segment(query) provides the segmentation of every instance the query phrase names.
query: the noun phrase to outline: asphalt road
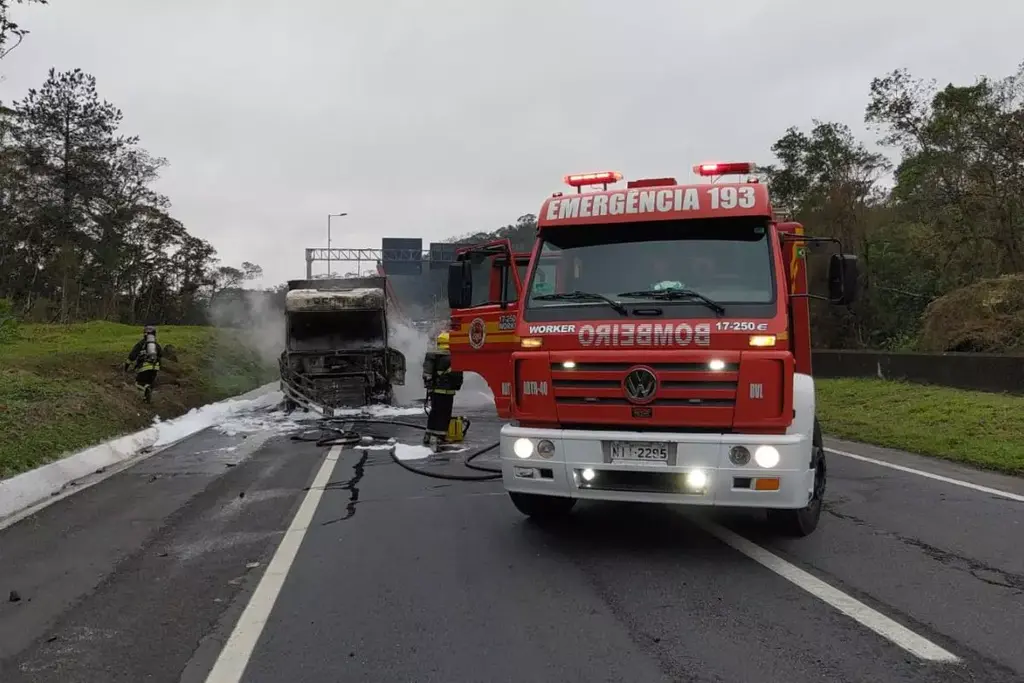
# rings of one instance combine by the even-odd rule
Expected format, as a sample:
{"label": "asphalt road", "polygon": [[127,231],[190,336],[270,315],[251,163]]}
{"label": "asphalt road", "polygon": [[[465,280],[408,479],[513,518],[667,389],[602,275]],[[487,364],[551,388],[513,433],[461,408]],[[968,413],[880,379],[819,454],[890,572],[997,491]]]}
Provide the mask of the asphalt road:
{"label": "asphalt road", "polygon": [[[1024,482],[881,449],[832,441],[831,448],[973,484],[976,489],[832,453],[827,512],[815,535],[796,541],[768,537],[756,514],[727,514],[627,505],[579,505],[567,524],[541,529],[516,512],[497,483],[470,483],[424,478],[400,469],[383,451],[334,450],[266,433],[230,437],[208,430],[0,532],[0,680],[6,683],[225,682],[209,675],[230,637],[231,646],[217,667],[242,663],[245,682],[434,681],[530,681],[861,682],[1024,681],[1024,502],[996,495],[984,487],[1023,495]],[[474,445],[494,441],[497,425],[479,416],[469,434]],[[433,472],[466,472],[450,462],[424,466]],[[949,653],[959,661],[945,664],[934,653]],[[394,431],[403,440],[416,441],[416,433]]]}

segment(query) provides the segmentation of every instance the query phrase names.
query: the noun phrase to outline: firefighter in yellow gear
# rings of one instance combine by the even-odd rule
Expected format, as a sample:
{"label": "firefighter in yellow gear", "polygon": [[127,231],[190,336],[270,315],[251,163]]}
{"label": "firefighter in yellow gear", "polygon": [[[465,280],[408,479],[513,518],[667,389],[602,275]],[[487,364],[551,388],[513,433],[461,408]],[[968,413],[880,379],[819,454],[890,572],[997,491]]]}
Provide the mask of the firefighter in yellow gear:
{"label": "firefighter in yellow gear", "polygon": [[456,393],[462,387],[464,378],[461,371],[452,371],[450,361],[449,334],[446,330],[437,335],[436,349],[426,352],[423,364],[423,378],[430,405],[426,429],[423,441],[424,445],[435,447],[453,440],[461,440],[462,427],[452,430],[454,400]]}

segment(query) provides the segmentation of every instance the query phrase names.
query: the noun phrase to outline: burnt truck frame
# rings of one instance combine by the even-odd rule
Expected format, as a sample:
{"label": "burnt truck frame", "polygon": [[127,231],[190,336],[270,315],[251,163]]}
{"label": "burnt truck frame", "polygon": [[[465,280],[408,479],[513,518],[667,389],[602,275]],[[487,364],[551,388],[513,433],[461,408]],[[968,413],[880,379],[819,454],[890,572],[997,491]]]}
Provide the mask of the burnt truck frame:
{"label": "burnt truck frame", "polygon": [[407,360],[401,352],[390,346],[389,316],[397,314],[385,276],[337,279],[293,280],[288,282],[285,300],[285,349],[279,358],[281,386],[287,410],[300,407],[333,415],[336,408],[392,402],[393,387],[404,385]]}

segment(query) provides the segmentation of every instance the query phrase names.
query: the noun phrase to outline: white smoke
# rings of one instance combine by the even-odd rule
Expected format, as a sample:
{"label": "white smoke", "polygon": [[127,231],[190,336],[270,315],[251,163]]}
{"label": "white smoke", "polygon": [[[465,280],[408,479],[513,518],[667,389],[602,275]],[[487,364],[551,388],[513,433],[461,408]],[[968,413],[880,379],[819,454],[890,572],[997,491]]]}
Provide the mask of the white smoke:
{"label": "white smoke", "polygon": [[258,354],[262,362],[268,365],[276,366],[280,355],[284,349],[285,321],[283,309],[275,305],[271,293],[254,292],[245,299],[225,296],[215,297],[209,308],[209,317],[214,326],[246,330],[241,337],[244,344]]}
{"label": "white smoke", "polygon": [[429,335],[418,330],[397,317],[389,320],[389,345],[401,352],[405,358],[406,364],[405,382],[403,386],[394,386],[394,394],[396,403],[403,405],[410,405],[425,398],[426,394],[422,378],[422,365],[427,351],[432,345],[432,340]]}
{"label": "white smoke", "polygon": [[[426,391],[422,381],[422,364],[428,350],[434,347],[436,336],[443,327],[428,332],[419,330],[403,320],[397,318],[389,322],[390,344],[404,355],[406,360],[406,373],[404,386],[395,386],[394,391],[396,403],[403,405],[408,405],[425,398]],[[493,394],[482,376],[468,371],[464,377],[463,388],[456,394],[455,405],[461,408],[485,408],[494,406]]]}
{"label": "white smoke", "polygon": [[485,408],[494,406],[494,396],[490,388],[482,376],[473,372],[465,372],[463,388],[456,394],[455,406],[461,408]]}

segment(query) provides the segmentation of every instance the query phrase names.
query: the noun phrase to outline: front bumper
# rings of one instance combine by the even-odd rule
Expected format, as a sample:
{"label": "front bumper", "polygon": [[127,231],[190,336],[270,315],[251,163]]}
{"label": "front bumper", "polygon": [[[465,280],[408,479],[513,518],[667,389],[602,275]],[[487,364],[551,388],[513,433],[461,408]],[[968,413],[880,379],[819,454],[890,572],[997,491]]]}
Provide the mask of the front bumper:
{"label": "front bumper", "polygon": [[[504,484],[507,491],[587,499],[734,507],[783,508],[804,508],[808,503],[814,484],[814,471],[811,464],[811,435],[694,434],[690,433],[540,429],[504,425],[501,431],[500,454]],[[612,460],[609,445],[614,441],[669,444],[669,462],[655,462]],[[729,460],[732,446],[744,446],[753,454],[759,446],[773,446],[780,456],[774,467],[761,467],[752,456],[747,464],[738,465]],[[526,438],[534,444],[533,453],[527,458],[519,458],[514,451],[514,442]],[[555,444],[553,452],[547,458],[539,456],[536,446],[543,439]],[[703,487],[692,486],[703,478]],[[689,476],[697,469],[704,475]]]}

